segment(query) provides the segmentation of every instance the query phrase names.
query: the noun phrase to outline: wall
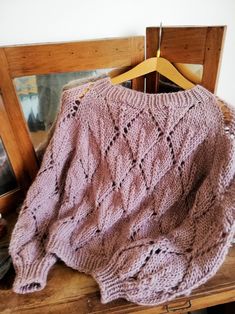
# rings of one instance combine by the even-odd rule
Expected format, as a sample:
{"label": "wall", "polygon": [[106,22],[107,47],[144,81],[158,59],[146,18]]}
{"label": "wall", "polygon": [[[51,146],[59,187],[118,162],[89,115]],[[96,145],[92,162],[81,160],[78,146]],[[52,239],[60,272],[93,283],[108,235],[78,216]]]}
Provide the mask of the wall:
{"label": "wall", "polygon": [[233,93],[233,73],[235,73],[234,57],[235,55],[235,0],[199,0],[195,1],[183,0],[172,1],[168,0],[118,0],[114,1],[110,0],[86,0],[82,1],[78,0],[42,0],[38,1],[26,0],[0,0],[0,45],[6,45],[45,42],[69,41],[89,39],[117,37],[135,35],[145,35],[145,28],[148,26],[158,26],[162,20],[163,26],[190,25],[227,25],[227,30],[222,62],[218,85],[217,94],[235,106],[235,93]]}

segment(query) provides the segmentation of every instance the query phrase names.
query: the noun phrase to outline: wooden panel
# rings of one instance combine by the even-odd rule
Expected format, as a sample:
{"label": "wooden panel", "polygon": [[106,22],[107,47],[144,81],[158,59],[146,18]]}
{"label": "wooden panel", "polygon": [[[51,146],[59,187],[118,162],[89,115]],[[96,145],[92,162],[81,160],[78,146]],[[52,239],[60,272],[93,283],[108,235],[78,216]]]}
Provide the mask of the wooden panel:
{"label": "wooden panel", "polygon": [[[23,161],[22,168],[25,174],[30,178],[34,178],[36,172],[38,168],[36,156],[30,137],[24,118],[23,113],[19,104],[18,100],[13,83],[4,51],[4,50],[0,48],[0,88],[6,112],[17,142],[17,144],[14,149],[19,151]],[[15,156],[18,156],[17,152]],[[14,162],[13,158],[11,162]]]}
{"label": "wooden panel", "polygon": [[133,37],[110,39],[74,42],[67,43],[49,44],[31,45],[27,46],[7,47],[4,48],[7,58],[11,75],[13,77],[36,74],[42,74],[68,72],[106,68],[119,67],[133,65],[132,62],[135,57],[135,55],[144,54],[144,36],[136,36]]}
{"label": "wooden panel", "polygon": [[226,28],[220,27],[216,27],[212,28],[208,28],[207,31],[207,35],[206,42],[204,59],[203,66],[203,70],[202,85],[212,92],[216,90],[218,71],[219,71],[221,55],[222,45],[223,47],[224,34],[226,30]]}
{"label": "wooden panel", "polygon": [[[203,76],[201,84],[212,92],[215,92],[216,80],[218,73],[219,59],[220,61],[223,38],[225,26],[219,26],[217,27],[164,27],[162,31],[161,52],[161,56],[167,58],[170,62],[175,63],[202,64],[203,66]],[[159,27],[148,27],[146,30],[146,57],[148,58],[156,56],[158,46],[159,32]],[[152,93],[157,92],[158,88],[158,74],[154,72],[147,75],[146,90],[147,92]]]}
{"label": "wooden panel", "polygon": [[[207,31],[208,27],[163,27],[162,31],[161,50],[161,56],[167,58],[171,62],[186,63],[187,59],[187,63],[198,64],[204,64],[204,55],[206,39]],[[159,27],[146,27],[147,52],[152,56],[156,56],[158,45],[158,41]],[[154,42],[148,41],[148,35],[150,32],[155,39]],[[151,56],[147,55],[147,59]]]}

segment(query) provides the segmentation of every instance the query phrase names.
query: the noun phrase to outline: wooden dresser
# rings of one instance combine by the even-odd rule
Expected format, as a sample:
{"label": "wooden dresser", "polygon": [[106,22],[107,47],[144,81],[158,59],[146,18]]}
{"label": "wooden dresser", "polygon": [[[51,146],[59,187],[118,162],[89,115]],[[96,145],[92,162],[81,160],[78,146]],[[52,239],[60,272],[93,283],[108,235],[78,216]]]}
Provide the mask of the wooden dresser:
{"label": "wooden dresser", "polygon": [[[58,263],[50,270],[46,287],[42,290],[34,293],[22,295],[12,292],[12,286],[15,274],[12,266],[4,280],[0,281],[0,313],[7,314],[14,313],[37,314],[57,314],[61,313],[66,314],[86,314],[84,313],[94,314],[115,313],[119,314],[136,313],[151,314],[175,313],[175,314],[192,312],[191,311],[221,304],[235,301],[235,244],[231,247],[225,262],[215,276],[204,285],[195,290],[189,297],[180,297],[173,301],[159,306],[142,306],[134,304],[123,299],[119,299],[105,304],[101,304],[100,299],[100,294],[98,285],[92,276],[74,270],[68,267],[63,262]],[[10,223],[8,238],[16,219],[16,213],[9,213],[7,218]],[[226,314],[235,314],[235,310]],[[225,314],[220,312],[215,314]]]}

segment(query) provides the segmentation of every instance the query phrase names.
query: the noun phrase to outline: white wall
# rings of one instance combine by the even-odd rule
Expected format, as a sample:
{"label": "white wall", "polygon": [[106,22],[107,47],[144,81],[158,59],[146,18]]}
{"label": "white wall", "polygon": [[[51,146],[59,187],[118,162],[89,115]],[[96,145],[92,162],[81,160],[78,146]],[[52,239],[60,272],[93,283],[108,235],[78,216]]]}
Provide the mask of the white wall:
{"label": "white wall", "polygon": [[0,45],[23,44],[27,43],[50,42],[78,40],[117,37],[133,35],[145,35],[145,28],[148,26],[159,26],[160,22],[163,21],[163,26],[190,25],[228,25],[221,68],[218,84],[217,94],[235,106],[235,96],[234,79],[235,67],[234,63],[235,57],[235,0],[229,0],[160,0],[82,0],[0,0]]}

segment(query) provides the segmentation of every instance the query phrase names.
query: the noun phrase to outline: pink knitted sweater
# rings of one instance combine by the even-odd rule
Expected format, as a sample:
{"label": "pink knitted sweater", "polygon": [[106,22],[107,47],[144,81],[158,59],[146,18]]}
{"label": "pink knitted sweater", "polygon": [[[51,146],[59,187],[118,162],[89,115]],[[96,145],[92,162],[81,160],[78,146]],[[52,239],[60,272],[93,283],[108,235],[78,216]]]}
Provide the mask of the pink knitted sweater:
{"label": "pink knitted sweater", "polygon": [[163,94],[149,94],[129,89],[120,85],[113,85],[109,77],[97,80],[81,100],[79,96],[89,83],[64,91],[61,98],[61,108],[57,118],[55,130],[44,155],[39,171],[28,191],[12,234],[9,250],[12,258],[16,273],[13,289],[16,293],[27,293],[42,289],[46,286],[48,272],[59,258],[74,269],[92,275],[99,285],[102,304],[120,298],[142,305],[155,305],[173,299],[179,295],[186,295],[213,276],[224,261],[234,233],[235,194],[235,111],[231,108],[233,118],[230,125],[225,125],[222,113],[216,103],[216,97],[199,84],[190,90]]}

